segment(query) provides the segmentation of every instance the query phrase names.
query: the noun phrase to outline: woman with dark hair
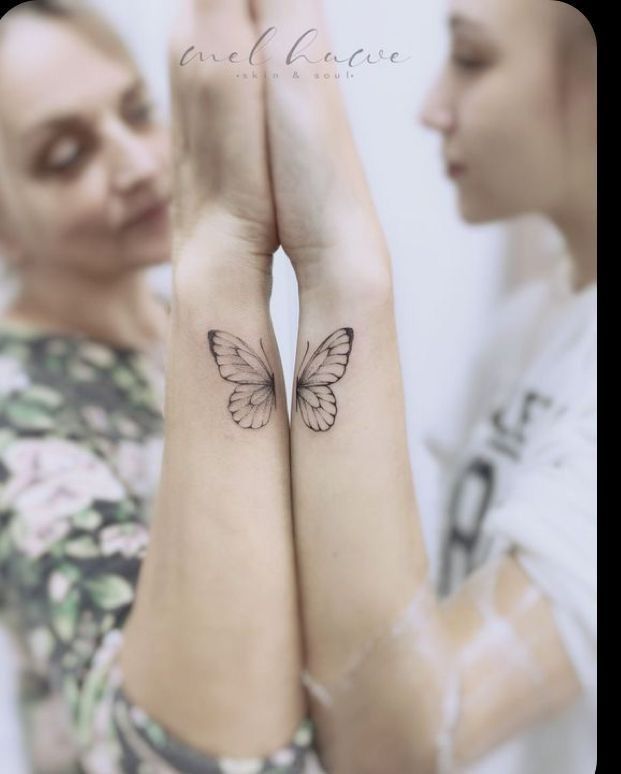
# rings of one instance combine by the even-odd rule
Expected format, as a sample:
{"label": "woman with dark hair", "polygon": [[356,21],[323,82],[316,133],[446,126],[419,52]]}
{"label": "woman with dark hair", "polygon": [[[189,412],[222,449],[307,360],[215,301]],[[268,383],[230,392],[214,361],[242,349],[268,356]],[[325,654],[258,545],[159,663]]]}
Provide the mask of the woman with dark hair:
{"label": "woman with dark hair", "polygon": [[[596,42],[590,23],[569,4],[536,0],[450,0],[451,53],[421,113],[424,124],[440,133],[447,173],[456,184],[461,215],[470,223],[490,222],[527,213],[539,213],[557,228],[567,247],[571,272],[529,342],[519,333],[526,320],[509,315],[506,329],[498,330],[477,402],[478,418],[453,460],[447,481],[447,514],[441,578],[432,578],[410,471],[388,252],[357,157],[335,80],[294,80],[286,73],[266,81],[270,165],[279,238],[296,270],[300,297],[299,355],[292,429],[292,488],[306,659],[305,675],[322,760],[329,772],[453,772],[498,750],[490,770],[533,774],[546,771],[582,773],[595,767],[596,611],[596,158]],[[295,39],[297,29],[325,29],[319,1],[257,0],[251,4],[259,27],[277,25],[281,41]],[[332,50],[326,39],[315,42],[319,52]],[[270,65],[285,59],[275,48]]]}

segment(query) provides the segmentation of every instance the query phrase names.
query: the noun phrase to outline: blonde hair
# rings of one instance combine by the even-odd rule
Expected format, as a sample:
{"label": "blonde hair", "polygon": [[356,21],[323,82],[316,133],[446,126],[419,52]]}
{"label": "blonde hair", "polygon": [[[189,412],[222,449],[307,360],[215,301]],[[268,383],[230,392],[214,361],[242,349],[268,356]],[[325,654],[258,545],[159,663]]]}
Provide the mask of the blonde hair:
{"label": "blonde hair", "polygon": [[[88,40],[98,50],[125,63],[133,70],[139,73],[139,67],[130,48],[122,36],[103,14],[85,0],[28,0],[14,7],[0,19],[0,44],[8,32],[11,20],[26,15],[69,24]],[[18,283],[18,271],[6,260],[6,256],[0,255],[0,284],[9,285],[9,295],[15,294]],[[0,207],[0,226],[2,226],[2,211]]]}
{"label": "blonde hair", "polygon": [[121,35],[103,14],[85,0],[28,0],[16,6],[6,13],[0,22],[0,40],[6,32],[6,28],[10,19],[27,14],[41,18],[69,23],[98,49],[130,64],[133,68],[138,69],[135,59],[129,47]]}

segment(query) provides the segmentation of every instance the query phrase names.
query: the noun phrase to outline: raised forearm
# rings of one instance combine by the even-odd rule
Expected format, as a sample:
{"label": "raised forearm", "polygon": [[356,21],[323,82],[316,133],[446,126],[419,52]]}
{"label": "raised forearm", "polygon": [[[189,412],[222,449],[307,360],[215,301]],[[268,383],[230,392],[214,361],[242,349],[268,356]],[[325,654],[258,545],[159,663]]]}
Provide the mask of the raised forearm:
{"label": "raised forearm", "polygon": [[[307,340],[318,343],[334,329],[350,326],[355,336],[344,375],[331,386],[339,408],[332,429],[312,432],[299,410],[292,423],[292,475],[307,658],[307,676],[320,753],[330,774],[400,774],[408,770],[423,774],[453,772],[455,762],[470,762],[521,729],[567,705],[577,694],[577,682],[556,629],[549,604],[511,556],[488,566],[447,603],[440,602],[431,583],[410,470],[405,433],[406,424],[391,294],[384,283],[360,283],[353,272],[349,287],[334,282],[301,292],[300,361],[307,350]],[[367,274],[365,255],[358,254],[363,274]],[[332,368],[339,368],[337,353]]]}
{"label": "raised forearm", "polygon": [[302,294],[298,348],[298,367],[310,341],[310,352],[332,332],[347,325],[354,333],[346,374],[331,387],[336,399],[338,412],[332,429],[314,433],[304,422],[300,405],[292,415],[292,469],[296,531],[308,629],[309,667],[326,679],[337,674],[359,643],[389,623],[410,598],[413,586],[427,573],[415,516],[416,506],[409,464],[401,383],[391,293],[387,282],[382,288],[356,289],[353,281],[351,292],[347,287],[335,291],[319,288]]}
{"label": "raised forearm", "polygon": [[[207,752],[233,756],[266,754],[290,739],[304,712],[299,687],[299,635],[291,532],[288,423],[279,358],[269,315],[269,277],[240,266],[236,272],[220,268],[205,271],[199,280],[178,282],[171,315],[165,409],[165,445],[161,481],[154,513],[149,548],[140,579],[136,603],[126,631],[123,666],[128,693],[143,708],[186,741]],[[228,402],[237,385],[222,378],[207,335],[214,329],[241,338],[273,368],[276,401],[269,420],[261,429],[244,428],[229,411]]]}
{"label": "raised forearm", "polygon": [[[331,388],[337,401],[337,414],[331,430],[313,431],[305,422],[301,404],[295,393],[292,426],[292,471],[296,539],[303,606],[307,669],[311,677],[330,689],[338,685],[368,647],[380,634],[384,636],[427,579],[428,569],[409,462],[404,404],[388,257],[357,252],[360,274],[351,273],[349,283],[335,282],[301,289],[297,384],[300,390],[300,364],[333,330],[352,328],[353,340],[346,372]],[[314,703],[314,713],[324,762],[334,774],[357,771],[364,756],[372,767],[368,752],[382,742],[392,748],[389,755],[381,756],[382,771],[390,772],[390,754],[398,766],[403,760],[398,749],[411,745],[404,728],[413,706],[394,710],[395,703],[402,703],[407,692],[399,683],[402,668],[398,664],[391,681],[387,668],[378,679],[358,687],[369,711],[349,720]],[[380,725],[397,716],[400,729],[393,723],[388,734]],[[360,760],[352,753],[360,750]]]}

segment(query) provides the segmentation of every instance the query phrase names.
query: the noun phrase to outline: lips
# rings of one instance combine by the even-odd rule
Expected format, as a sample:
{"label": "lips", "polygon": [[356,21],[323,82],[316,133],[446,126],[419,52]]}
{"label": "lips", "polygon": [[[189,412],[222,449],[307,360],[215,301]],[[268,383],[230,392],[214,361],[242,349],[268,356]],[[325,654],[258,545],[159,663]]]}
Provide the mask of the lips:
{"label": "lips", "polygon": [[153,202],[127,218],[121,228],[125,230],[143,226],[155,225],[164,221],[168,214],[169,204],[168,200],[164,199],[160,199]]}
{"label": "lips", "polygon": [[455,162],[447,162],[446,167],[446,171],[448,176],[454,179],[464,174],[465,170],[465,165]]}

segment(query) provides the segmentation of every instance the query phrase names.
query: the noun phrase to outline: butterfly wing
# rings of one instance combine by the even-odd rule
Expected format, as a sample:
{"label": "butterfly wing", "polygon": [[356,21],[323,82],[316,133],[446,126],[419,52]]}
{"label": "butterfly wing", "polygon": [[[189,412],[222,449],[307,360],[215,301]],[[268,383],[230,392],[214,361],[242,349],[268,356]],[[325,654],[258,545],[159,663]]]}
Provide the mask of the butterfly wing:
{"label": "butterfly wing", "polygon": [[229,400],[228,408],[235,422],[243,428],[259,429],[268,423],[275,402],[273,386],[269,385],[239,384],[235,389]]}
{"label": "butterfly wing", "polygon": [[331,388],[326,385],[320,385],[309,388],[298,386],[297,393],[297,406],[301,413],[304,423],[312,430],[319,432],[329,430],[335,423],[337,411],[336,398]]}
{"label": "butterfly wing", "polygon": [[275,404],[274,374],[258,354],[241,339],[223,331],[211,330],[208,334],[209,346],[222,378],[237,385],[230,397],[228,407],[234,421],[243,428],[257,429],[267,424]]}
{"label": "butterfly wing", "polygon": [[300,411],[304,422],[311,429],[317,432],[329,430],[334,424],[337,413],[336,397],[330,386],[341,379],[346,371],[353,343],[353,328],[341,328],[334,332],[320,344],[301,371],[296,384],[296,406]]}

